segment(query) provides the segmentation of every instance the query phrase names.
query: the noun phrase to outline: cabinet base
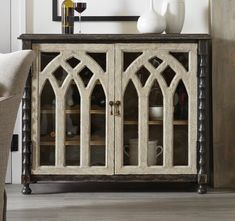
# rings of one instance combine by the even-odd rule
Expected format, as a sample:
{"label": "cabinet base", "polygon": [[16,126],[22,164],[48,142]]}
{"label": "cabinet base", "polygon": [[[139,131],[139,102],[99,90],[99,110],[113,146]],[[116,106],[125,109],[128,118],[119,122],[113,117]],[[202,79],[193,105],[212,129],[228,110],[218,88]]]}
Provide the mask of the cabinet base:
{"label": "cabinet base", "polygon": [[206,194],[207,192],[207,186],[205,185],[199,185],[198,189],[198,193],[201,194]]}
{"label": "cabinet base", "polygon": [[74,182],[72,181],[87,182],[164,182],[178,183],[183,182],[189,183],[187,182],[197,183],[197,175],[195,174],[184,175],[176,174],[178,175],[171,174],[167,175],[165,174],[163,175],[31,175],[30,179],[31,183],[41,181],[67,181]]}
{"label": "cabinet base", "polygon": [[[41,183],[54,182],[58,184],[58,182],[63,182],[71,183],[75,182],[82,183],[121,183],[156,183],[156,187],[161,189],[161,187],[171,189],[175,187],[181,191],[184,190],[185,183],[189,188],[188,184],[192,185],[194,186],[190,186],[191,190],[194,191],[196,187],[198,194],[205,194],[207,191],[207,186],[204,184],[200,184],[197,189],[196,185],[198,185],[197,179],[197,175],[190,175],[192,174],[184,175],[168,175],[163,175],[30,175],[30,183]],[[29,184],[25,184],[21,192],[26,195],[31,194],[31,190]]]}
{"label": "cabinet base", "polygon": [[30,189],[29,184],[25,184],[23,187],[21,193],[22,191],[22,194],[26,195],[30,195],[32,192],[31,187]]}

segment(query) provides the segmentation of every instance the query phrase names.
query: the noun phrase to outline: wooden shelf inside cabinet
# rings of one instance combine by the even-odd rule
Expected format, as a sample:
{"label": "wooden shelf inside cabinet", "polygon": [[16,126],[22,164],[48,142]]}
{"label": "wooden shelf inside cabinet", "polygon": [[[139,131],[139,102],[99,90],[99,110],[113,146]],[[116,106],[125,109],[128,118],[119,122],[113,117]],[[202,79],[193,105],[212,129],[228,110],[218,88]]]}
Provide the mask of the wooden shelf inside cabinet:
{"label": "wooden shelf inside cabinet", "polygon": [[91,110],[90,113],[91,114],[104,115],[105,114],[105,110]]}
{"label": "wooden shelf inside cabinet", "polygon": [[174,120],[173,123],[173,125],[178,126],[187,126],[188,124],[188,120]]}
{"label": "wooden shelf inside cabinet", "polygon": [[[66,137],[65,144],[65,146],[79,146],[80,144],[80,138],[79,136],[76,136],[72,137]],[[43,146],[55,146],[55,140],[49,136],[44,136],[40,138],[42,139],[41,140],[40,145]],[[92,146],[105,146],[105,140],[101,138],[95,137],[91,137],[90,144]]]}
{"label": "wooden shelf inside cabinet", "polygon": [[41,114],[55,114],[55,109],[43,109],[42,111],[41,109]]}
{"label": "wooden shelf inside cabinet", "polygon": [[[92,109],[91,111],[90,109],[90,114],[105,115],[105,109]],[[65,110],[65,114],[78,114],[80,113],[80,109],[76,108],[78,109],[67,109]],[[41,114],[55,114],[55,109],[43,109],[42,111],[41,109]]]}
{"label": "wooden shelf inside cabinet", "polygon": [[[173,123],[173,125],[179,126],[188,125],[188,121],[186,120],[174,120]],[[163,121],[161,120],[150,120],[149,123],[149,125],[163,125]],[[124,124],[127,125],[137,125],[138,123],[138,121],[136,120],[128,120],[124,121]]]}
{"label": "wooden shelf inside cabinet", "polygon": [[[79,136],[76,136],[72,137],[67,137],[65,143],[66,146],[69,146],[80,145],[80,138]],[[105,141],[104,139],[100,137],[94,136],[95,137],[91,137],[90,144],[92,146],[103,146],[105,145]]]}

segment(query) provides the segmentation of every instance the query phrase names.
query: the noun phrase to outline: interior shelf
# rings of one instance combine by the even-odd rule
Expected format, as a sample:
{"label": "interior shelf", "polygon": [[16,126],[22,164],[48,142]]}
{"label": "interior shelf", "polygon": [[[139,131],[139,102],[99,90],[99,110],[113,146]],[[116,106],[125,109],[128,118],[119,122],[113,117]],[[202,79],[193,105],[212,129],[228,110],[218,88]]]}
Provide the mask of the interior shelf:
{"label": "interior shelf", "polygon": [[[188,125],[188,121],[186,120],[174,120],[173,123],[173,125]],[[149,123],[149,125],[163,125],[163,120],[150,120]],[[128,120],[124,121],[124,124],[127,125],[137,125],[138,123],[138,121],[136,120]]]}
{"label": "interior shelf", "polygon": [[[90,109],[90,114],[94,114],[103,115],[105,114],[105,109],[92,109],[91,111]],[[80,109],[66,109],[65,112],[67,114],[78,114],[80,113]],[[44,114],[55,114],[55,109],[45,109],[41,110],[41,113]]]}
{"label": "interior shelf", "polygon": [[[80,138],[79,136],[76,136],[72,137],[66,137],[65,140],[65,146],[76,146],[80,145]],[[49,136],[44,136],[40,138],[42,139],[41,140],[40,145],[45,146],[55,146],[55,140]],[[96,137],[91,137],[90,144],[92,146],[105,146],[105,140],[102,138],[97,137],[95,136]]]}

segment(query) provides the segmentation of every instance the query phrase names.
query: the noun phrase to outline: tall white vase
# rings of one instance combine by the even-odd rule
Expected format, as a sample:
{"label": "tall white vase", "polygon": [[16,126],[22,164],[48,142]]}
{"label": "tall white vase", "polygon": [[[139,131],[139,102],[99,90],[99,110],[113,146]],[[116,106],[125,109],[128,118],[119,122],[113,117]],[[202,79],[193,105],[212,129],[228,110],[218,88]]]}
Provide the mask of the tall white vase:
{"label": "tall white vase", "polygon": [[140,16],[137,22],[137,28],[140,33],[161,33],[165,30],[166,26],[166,22],[164,16],[162,16],[154,10],[153,4],[153,0],[150,0],[150,8],[144,14]]}
{"label": "tall white vase", "polygon": [[181,33],[181,31],[182,31],[185,19],[185,0],[166,0],[163,4],[163,14],[165,14],[166,24],[166,28],[165,32],[168,33]]}

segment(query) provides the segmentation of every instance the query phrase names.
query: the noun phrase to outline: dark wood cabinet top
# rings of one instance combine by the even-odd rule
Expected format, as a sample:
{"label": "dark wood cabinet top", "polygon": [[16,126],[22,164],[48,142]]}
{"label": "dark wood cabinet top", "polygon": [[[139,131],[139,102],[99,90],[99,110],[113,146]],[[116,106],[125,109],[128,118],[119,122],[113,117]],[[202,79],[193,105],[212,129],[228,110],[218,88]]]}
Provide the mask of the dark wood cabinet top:
{"label": "dark wood cabinet top", "polygon": [[200,40],[209,40],[211,39],[210,35],[206,34],[67,34],[29,34],[21,34],[18,39],[25,41],[30,41],[33,43],[140,43],[163,42],[196,42]]}

